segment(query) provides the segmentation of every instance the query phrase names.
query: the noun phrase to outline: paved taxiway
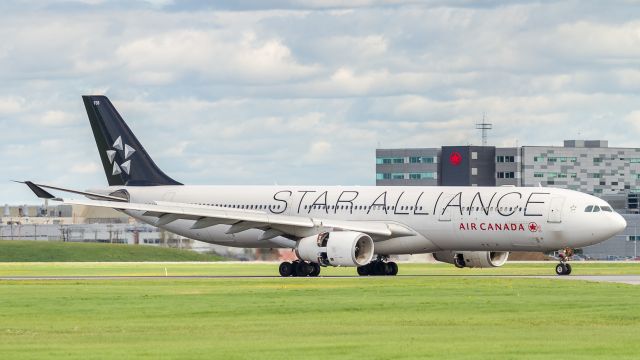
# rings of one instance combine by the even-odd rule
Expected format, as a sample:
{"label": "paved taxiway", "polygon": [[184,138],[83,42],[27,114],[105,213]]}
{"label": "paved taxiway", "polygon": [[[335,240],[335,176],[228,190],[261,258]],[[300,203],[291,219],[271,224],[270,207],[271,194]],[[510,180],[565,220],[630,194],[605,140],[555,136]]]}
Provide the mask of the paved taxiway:
{"label": "paved taxiway", "polygon": [[[58,281],[63,280],[124,280],[167,279],[243,279],[248,279],[253,278],[257,279],[274,278],[282,278],[278,276],[208,276],[205,275],[201,276],[1,276],[0,280],[38,280],[43,281],[54,280]],[[619,283],[634,285],[640,285],[640,275],[583,275],[561,276],[552,275],[544,276],[514,275],[475,275],[397,275],[401,277],[440,277],[493,278],[535,278],[539,279],[572,280]],[[321,276],[317,279],[328,278],[334,279],[339,278],[361,278],[358,276]],[[363,279],[372,278],[381,278],[373,276],[371,277],[362,277]]]}

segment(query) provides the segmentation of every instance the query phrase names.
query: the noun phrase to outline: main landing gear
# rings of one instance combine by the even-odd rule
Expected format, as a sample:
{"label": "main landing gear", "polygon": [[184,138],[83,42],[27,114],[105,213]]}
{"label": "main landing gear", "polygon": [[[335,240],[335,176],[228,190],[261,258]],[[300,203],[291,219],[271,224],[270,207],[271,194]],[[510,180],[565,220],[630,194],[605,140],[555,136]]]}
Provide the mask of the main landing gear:
{"label": "main landing gear", "polygon": [[371,275],[376,276],[393,276],[397,275],[398,271],[398,265],[394,262],[387,262],[388,258],[383,256],[378,256],[377,258],[366,265],[358,267],[357,271],[360,276],[367,276]]}
{"label": "main landing gear", "polygon": [[321,268],[319,264],[300,260],[296,260],[292,262],[282,262],[279,266],[279,272],[282,277],[287,277],[291,276],[298,277],[317,277],[320,273]]}
{"label": "main landing gear", "polygon": [[559,253],[559,257],[560,263],[556,265],[555,271],[556,270],[556,275],[567,275],[571,274],[572,269],[570,264],[568,262],[573,254],[573,249],[569,248],[565,248],[562,252]]}

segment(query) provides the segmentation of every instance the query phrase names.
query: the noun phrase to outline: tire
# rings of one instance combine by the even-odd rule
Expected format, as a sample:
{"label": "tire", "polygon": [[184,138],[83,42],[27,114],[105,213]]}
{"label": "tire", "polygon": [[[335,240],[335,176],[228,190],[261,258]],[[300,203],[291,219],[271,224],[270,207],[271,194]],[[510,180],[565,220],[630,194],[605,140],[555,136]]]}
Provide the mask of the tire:
{"label": "tire", "polygon": [[311,263],[310,265],[312,268],[311,273],[310,271],[309,276],[314,277],[316,277],[320,275],[321,269],[320,265],[316,263]]}
{"label": "tire", "polygon": [[367,265],[361,266],[358,267],[357,270],[358,275],[362,276],[366,276],[370,275],[370,267],[368,263]]}
{"label": "tire", "polygon": [[561,275],[566,275],[567,269],[565,265],[561,263],[559,264],[557,264],[555,270],[557,275],[563,276]]}
{"label": "tire", "polygon": [[572,271],[572,268],[570,264],[569,263],[565,264],[566,270],[565,276],[566,275],[570,275]]}
{"label": "tire", "polygon": [[372,273],[377,276],[386,275],[386,263],[385,263],[381,261],[375,261],[377,262],[373,263],[373,269]]}
{"label": "tire", "polygon": [[288,277],[293,275],[294,271],[294,266],[292,263],[288,262],[282,262],[279,266],[279,270],[280,276],[284,277]]}
{"label": "tire", "polygon": [[298,266],[301,261],[299,260],[294,260],[292,263],[292,268],[293,268],[291,277],[292,276],[295,277],[299,276],[298,273]]}
{"label": "tire", "polygon": [[388,270],[389,270],[387,274],[387,275],[392,276],[396,276],[398,272],[398,265],[394,262],[389,262],[388,264],[387,262]]}
{"label": "tire", "polygon": [[296,265],[295,274],[295,276],[304,277],[308,276],[311,272],[312,269],[308,263],[301,261]]}

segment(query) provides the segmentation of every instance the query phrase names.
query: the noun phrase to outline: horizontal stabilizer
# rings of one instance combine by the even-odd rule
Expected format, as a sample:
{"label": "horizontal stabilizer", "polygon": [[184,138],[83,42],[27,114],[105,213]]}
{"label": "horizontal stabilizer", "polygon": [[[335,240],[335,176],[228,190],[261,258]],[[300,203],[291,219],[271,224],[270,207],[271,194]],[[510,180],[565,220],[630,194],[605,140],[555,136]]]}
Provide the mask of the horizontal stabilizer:
{"label": "horizontal stabilizer", "polygon": [[14,182],[26,184],[39,198],[54,199],[58,199],[43,188],[49,189],[76,194],[82,195],[92,199],[99,199],[103,200],[123,202],[127,202],[128,200],[121,197],[114,196],[95,193],[91,192],[81,191],[65,188],[50,186],[51,185],[36,184],[30,181],[16,181]]}

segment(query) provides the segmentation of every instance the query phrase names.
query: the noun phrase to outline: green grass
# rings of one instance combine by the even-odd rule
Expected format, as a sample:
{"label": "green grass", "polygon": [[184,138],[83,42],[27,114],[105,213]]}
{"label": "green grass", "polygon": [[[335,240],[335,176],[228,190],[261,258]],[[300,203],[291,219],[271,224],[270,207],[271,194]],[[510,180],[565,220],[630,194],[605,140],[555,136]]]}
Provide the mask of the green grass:
{"label": "green grass", "polygon": [[[0,276],[160,276],[164,275],[179,276],[278,276],[278,263],[227,263],[223,262],[209,263],[60,263],[0,263]],[[500,268],[480,269],[457,269],[453,265],[441,264],[400,263],[399,268],[399,276],[410,275],[457,276],[461,275],[476,276],[515,275],[555,275],[555,262],[535,263],[521,263],[511,262]],[[572,275],[585,275],[640,274],[640,263],[598,263],[574,262]],[[351,276],[356,274],[355,268],[323,268],[321,275],[340,276]]]}
{"label": "green grass", "polygon": [[[640,351],[640,286],[557,280],[476,276],[400,276],[396,277],[338,278],[263,278],[71,280],[44,281],[38,280],[0,281],[0,352],[2,359],[64,358],[69,359],[117,358],[182,359],[286,359],[296,357],[319,359],[420,359],[424,358],[499,359],[600,358],[635,359]],[[141,274],[167,267],[169,273],[270,275],[275,272],[275,264],[103,264],[50,264],[1,264],[2,276],[30,273],[47,274]],[[515,273],[552,273],[553,263],[545,264],[515,264],[499,269],[466,272],[446,265],[401,264],[402,274],[485,275]],[[610,272],[639,273],[637,264],[591,264],[575,263],[574,268],[586,273]],[[353,269],[333,269],[326,274],[353,274]]]}
{"label": "green grass", "polygon": [[139,261],[214,261],[223,259],[216,256],[200,254],[191,251],[140,245],[135,246],[120,244],[80,243],[35,241],[0,241],[0,262],[116,262]]}

